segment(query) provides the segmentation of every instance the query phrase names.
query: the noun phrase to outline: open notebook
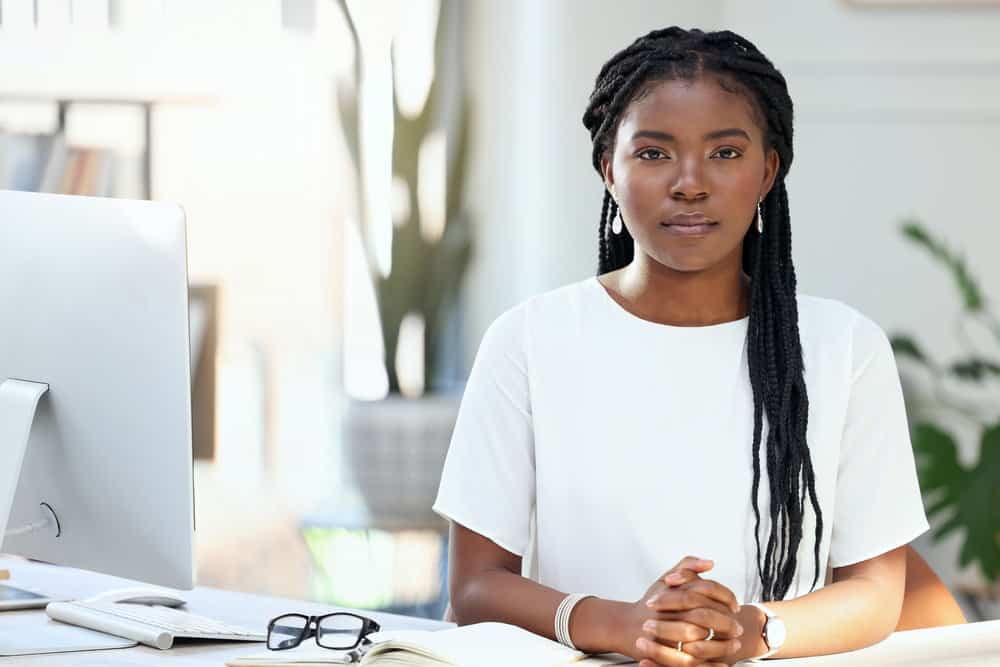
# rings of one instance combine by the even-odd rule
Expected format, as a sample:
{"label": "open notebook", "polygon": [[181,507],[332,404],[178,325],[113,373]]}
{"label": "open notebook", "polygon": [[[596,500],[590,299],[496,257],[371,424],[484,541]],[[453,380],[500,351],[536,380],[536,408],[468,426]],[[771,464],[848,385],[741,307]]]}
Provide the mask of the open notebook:
{"label": "open notebook", "polygon": [[[384,631],[371,635],[373,643],[359,663],[363,667],[509,667],[512,663],[541,667],[560,667],[566,665],[581,667],[636,664],[624,656],[589,656],[512,625],[491,622],[475,624],[442,631]],[[319,648],[311,639],[299,647],[288,651],[266,651],[227,662],[227,667],[315,667],[322,665],[343,664],[351,660],[345,652]]]}
{"label": "open notebook", "polygon": [[[362,659],[361,666],[440,667],[508,667],[515,664],[529,667],[636,665],[624,656],[585,656],[562,645],[513,626],[496,623],[482,623],[438,632],[418,631],[378,632],[372,639],[378,642]],[[856,651],[814,657],[764,661],[774,667],[943,667],[997,667],[1000,663],[1000,619],[967,624],[898,632],[879,643]],[[344,661],[344,653],[318,648],[310,639],[310,644],[291,651],[271,652],[230,662],[230,667],[316,666],[338,664]],[[736,664],[741,666],[751,664],[745,661]]]}

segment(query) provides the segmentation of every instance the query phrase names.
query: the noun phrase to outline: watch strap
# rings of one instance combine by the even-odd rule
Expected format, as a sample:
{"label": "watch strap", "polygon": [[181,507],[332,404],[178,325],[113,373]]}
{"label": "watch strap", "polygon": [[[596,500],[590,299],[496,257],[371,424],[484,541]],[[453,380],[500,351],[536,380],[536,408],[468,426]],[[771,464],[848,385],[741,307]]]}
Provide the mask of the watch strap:
{"label": "watch strap", "polygon": [[768,648],[767,652],[749,660],[752,662],[757,662],[772,655],[777,652],[780,646],[774,647],[771,646],[768,640],[766,631],[767,621],[773,618],[777,618],[777,615],[774,613],[764,605],[756,602],[748,602],[747,605],[753,606],[761,610],[764,614],[766,618],[762,632],[762,637],[765,644]]}

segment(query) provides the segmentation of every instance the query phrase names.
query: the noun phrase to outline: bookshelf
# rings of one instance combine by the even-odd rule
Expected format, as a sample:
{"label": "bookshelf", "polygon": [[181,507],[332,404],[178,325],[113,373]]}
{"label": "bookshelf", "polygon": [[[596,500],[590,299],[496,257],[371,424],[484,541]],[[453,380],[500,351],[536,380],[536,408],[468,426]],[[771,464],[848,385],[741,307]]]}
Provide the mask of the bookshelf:
{"label": "bookshelf", "polygon": [[0,106],[4,103],[50,103],[56,105],[57,121],[54,130],[55,135],[64,132],[66,127],[66,117],[70,106],[74,104],[119,105],[136,107],[141,111],[143,130],[143,147],[141,153],[141,168],[142,199],[154,199],[153,186],[154,144],[154,108],[160,104],[208,104],[212,102],[207,98],[160,98],[120,96],[70,96],[33,93],[22,93],[0,92]]}

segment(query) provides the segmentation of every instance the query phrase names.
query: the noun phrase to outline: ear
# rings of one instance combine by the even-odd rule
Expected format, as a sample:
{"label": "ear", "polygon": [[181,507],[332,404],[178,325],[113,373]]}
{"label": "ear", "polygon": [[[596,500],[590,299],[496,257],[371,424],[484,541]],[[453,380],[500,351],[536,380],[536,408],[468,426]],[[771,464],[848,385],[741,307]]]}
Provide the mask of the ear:
{"label": "ear", "polygon": [[777,152],[774,148],[770,148],[767,153],[765,160],[765,168],[764,179],[762,183],[761,194],[760,199],[764,199],[773,187],[780,164],[780,159]]}
{"label": "ear", "polygon": [[616,200],[614,188],[614,177],[612,163],[607,154],[601,158],[601,169],[606,188]]}

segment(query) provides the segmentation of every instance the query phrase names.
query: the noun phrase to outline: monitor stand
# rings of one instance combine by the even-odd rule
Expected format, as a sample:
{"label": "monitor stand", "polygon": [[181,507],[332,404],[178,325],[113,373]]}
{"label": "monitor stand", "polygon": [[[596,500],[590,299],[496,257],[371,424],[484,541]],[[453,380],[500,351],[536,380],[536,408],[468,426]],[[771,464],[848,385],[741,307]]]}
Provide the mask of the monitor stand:
{"label": "monitor stand", "polygon": [[32,425],[39,400],[50,387],[46,384],[13,379],[8,379],[0,384],[0,547],[7,532],[7,525],[23,463]]}
{"label": "monitor stand", "polygon": [[[58,522],[53,515],[28,526],[8,530],[7,526],[32,426],[39,401],[49,388],[48,384],[11,379],[0,382],[0,547],[5,535],[27,532]],[[72,626],[67,626],[44,617],[16,615],[12,618],[4,618],[5,630],[20,624],[16,631],[0,640],[0,656],[20,655],[115,648],[134,646],[135,642]]]}

